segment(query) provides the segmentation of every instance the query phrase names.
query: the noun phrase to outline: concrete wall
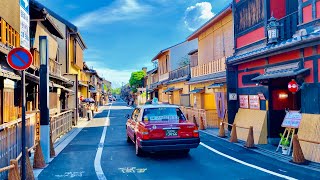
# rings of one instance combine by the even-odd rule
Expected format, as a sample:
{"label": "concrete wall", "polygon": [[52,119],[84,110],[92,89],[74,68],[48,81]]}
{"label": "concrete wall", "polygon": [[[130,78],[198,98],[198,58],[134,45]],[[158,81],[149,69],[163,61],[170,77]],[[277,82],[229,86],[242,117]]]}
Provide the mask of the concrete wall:
{"label": "concrete wall", "polygon": [[2,18],[9,24],[18,32],[20,32],[20,1],[18,0],[0,0],[0,5],[1,9],[0,12],[0,17]]}

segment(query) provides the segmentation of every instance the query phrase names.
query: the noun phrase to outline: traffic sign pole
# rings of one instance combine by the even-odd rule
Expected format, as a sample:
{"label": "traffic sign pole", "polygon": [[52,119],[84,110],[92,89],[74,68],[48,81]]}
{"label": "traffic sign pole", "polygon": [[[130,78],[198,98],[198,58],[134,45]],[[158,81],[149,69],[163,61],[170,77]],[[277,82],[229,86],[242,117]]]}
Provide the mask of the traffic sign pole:
{"label": "traffic sign pole", "polygon": [[25,180],[26,178],[26,134],[25,136],[26,130],[26,110],[25,106],[26,104],[26,100],[25,93],[26,95],[25,82],[25,70],[22,70],[21,84],[22,90],[22,132],[21,136],[22,140],[22,147],[21,145],[22,151],[21,164],[22,176],[22,180]]}
{"label": "traffic sign pole", "polygon": [[7,57],[7,61],[10,67],[11,67],[16,70],[21,71],[21,87],[22,93],[21,91],[22,105],[22,117],[21,138],[21,150],[22,154],[21,161],[21,176],[22,180],[26,180],[26,101],[25,74],[25,70],[29,68],[32,63],[33,59],[31,53],[27,50],[23,48],[13,48],[9,53]]}

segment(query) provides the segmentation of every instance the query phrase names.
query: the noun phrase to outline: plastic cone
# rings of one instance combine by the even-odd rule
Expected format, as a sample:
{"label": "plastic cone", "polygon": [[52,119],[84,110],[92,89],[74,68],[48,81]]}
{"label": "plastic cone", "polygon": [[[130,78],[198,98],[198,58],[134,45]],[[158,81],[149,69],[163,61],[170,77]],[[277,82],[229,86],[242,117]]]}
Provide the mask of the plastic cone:
{"label": "plastic cone", "polygon": [[293,138],[293,157],[292,161],[297,164],[304,164],[306,161],[303,154],[298,138],[298,135],[294,135]]}
{"label": "plastic cone", "polygon": [[238,142],[237,137],[236,128],[236,124],[233,124],[231,133],[230,142],[235,143],[237,143]]}
{"label": "plastic cone", "polygon": [[252,126],[251,126],[250,126],[248,135],[247,140],[245,146],[245,147],[250,148],[254,148],[255,147],[254,144],[253,128]]}
{"label": "plastic cone", "polygon": [[10,160],[10,165],[14,165],[14,168],[10,169],[9,172],[8,179],[11,180],[19,180],[21,179],[20,176],[18,165],[18,161],[14,159],[12,160]]}
{"label": "plastic cone", "polygon": [[[34,177],[33,170],[31,164],[30,158],[29,157],[29,153],[27,153],[26,156],[26,180],[32,180],[36,179]],[[28,148],[26,148],[26,152],[28,152]]]}
{"label": "plastic cone", "polygon": [[218,136],[223,138],[226,137],[225,132],[224,126],[223,122],[221,122],[219,128],[219,132]]}
{"label": "plastic cone", "polygon": [[43,155],[42,150],[40,144],[40,142],[38,142],[36,148],[34,155],[34,161],[33,168],[44,168],[46,165]]}

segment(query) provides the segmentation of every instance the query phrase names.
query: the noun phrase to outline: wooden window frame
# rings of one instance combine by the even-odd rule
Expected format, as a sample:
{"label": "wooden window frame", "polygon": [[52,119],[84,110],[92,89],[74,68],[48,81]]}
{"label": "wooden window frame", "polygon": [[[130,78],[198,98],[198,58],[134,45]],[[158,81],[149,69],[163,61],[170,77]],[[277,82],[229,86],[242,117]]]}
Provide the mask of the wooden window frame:
{"label": "wooden window frame", "polygon": [[11,26],[2,18],[0,16],[0,40],[2,43],[7,44],[14,47],[19,47],[20,41],[20,34]]}

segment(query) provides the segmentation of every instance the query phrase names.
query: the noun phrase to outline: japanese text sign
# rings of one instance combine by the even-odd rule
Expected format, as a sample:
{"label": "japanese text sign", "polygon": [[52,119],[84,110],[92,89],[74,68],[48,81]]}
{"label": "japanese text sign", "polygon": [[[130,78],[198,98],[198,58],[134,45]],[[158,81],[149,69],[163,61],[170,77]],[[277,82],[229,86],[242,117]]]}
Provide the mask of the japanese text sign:
{"label": "japanese text sign", "polygon": [[299,128],[300,122],[302,118],[302,114],[297,111],[290,111],[288,112],[287,112],[283,122],[281,126],[284,127],[295,128]]}
{"label": "japanese text sign", "polygon": [[249,98],[248,95],[239,95],[240,108],[243,108],[248,109],[249,107],[249,101],[248,103]]}
{"label": "japanese text sign", "polygon": [[250,109],[253,109],[260,110],[260,99],[258,95],[249,95],[249,105]]}

